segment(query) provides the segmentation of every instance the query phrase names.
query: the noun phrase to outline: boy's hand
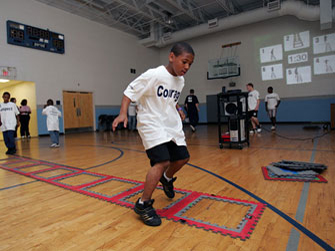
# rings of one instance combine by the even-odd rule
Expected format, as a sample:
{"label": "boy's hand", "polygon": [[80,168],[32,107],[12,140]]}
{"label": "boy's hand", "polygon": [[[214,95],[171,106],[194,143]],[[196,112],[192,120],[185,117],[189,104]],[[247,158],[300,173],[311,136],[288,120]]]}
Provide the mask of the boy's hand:
{"label": "boy's hand", "polygon": [[123,122],[124,128],[126,128],[127,127],[128,119],[126,115],[120,114],[119,116],[114,119],[112,126],[112,130],[115,131],[115,130],[118,125],[118,124]]}
{"label": "boy's hand", "polygon": [[183,111],[184,110],[180,110],[178,111],[180,116],[182,120],[183,121],[184,121],[186,117]]}

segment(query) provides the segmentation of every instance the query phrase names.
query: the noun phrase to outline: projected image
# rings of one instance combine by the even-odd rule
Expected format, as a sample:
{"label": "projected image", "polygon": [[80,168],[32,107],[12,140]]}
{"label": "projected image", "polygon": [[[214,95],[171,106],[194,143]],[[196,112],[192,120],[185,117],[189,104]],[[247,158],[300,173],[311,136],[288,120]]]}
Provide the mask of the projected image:
{"label": "projected image", "polygon": [[316,54],[325,53],[335,51],[335,33],[331,33],[333,34],[322,35],[324,36],[318,36],[313,38],[313,53]]}
{"label": "projected image", "polygon": [[317,75],[324,74],[328,74],[335,73],[335,55],[328,55],[330,56],[326,56],[314,58],[314,74]]}
{"label": "projected image", "polygon": [[294,54],[290,55],[288,55],[288,64],[292,64],[306,62],[308,61],[308,54],[307,52],[303,52],[303,53]]}
{"label": "projected image", "polygon": [[286,77],[287,83],[288,85],[293,84],[299,84],[311,82],[311,66],[302,66],[304,67],[288,68],[286,70]]}
{"label": "projected image", "polygon": [[283,77],[283,69],[282,64],[275,64],[277,65],[262,66],[261,70],[262,76],[262,80],[264,81],[269,80],[282,79]]}
{"label": "projected image", "polygon": [[301,32],[288,35],[284,36],[284,47],[285,51],[289,51],[296,50],[309,47],[310,45],[310,38],[309,31],[303,31],[305,32]]}
{"label": "projected image", "polygon": [[281,60],[283,59],[282,45],[280,44],[276,45],[262,48],[260,50],[260,57],[261,63],[271,62]]}

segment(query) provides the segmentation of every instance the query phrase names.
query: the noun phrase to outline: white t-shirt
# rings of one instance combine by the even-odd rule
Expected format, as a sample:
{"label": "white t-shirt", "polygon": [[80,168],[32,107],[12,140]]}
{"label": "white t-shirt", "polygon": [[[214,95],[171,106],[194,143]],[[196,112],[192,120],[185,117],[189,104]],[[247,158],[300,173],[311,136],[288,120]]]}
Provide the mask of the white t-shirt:
{"label": "white t-shirt", "polygon": [[17,104],[15,104],[11,102],[6,102],[8,103],[0,103],[0,108],[1,124],[2,122],[1,129],[3,131],[7,131],[11,130],[15,131],[15,130],[17,123],[16,115],[20,114],[19,113],[19,111],[16,105]]}
{"label": "white t-shirt", "polygon": [[57,117],[61,117],[61,112],[54,106],[50,105],[43,109],[42,114],[47,116],[47,127],[48,131],[59,131],[59,118]]}
{"label": "white t-shirt", "polygon": [[128,115],[131,116],[136,116],[136,106],[137,106],[136,102],[131,102],[128,108]]}
{"label": "white t-shirt", "polygon": [[138,104],[137,119],[138,123],[137,125],[138,131],[142,139],[143,145],[146,150],[166,142],[172,141],[179,145],[186,145],[185,136],[182,127],[182,121],[176,107],[181,92],[184,86],[184,78],[181,76],[172,76],[167,70],[165,66],[160,66],[156,68],[148,70],[130,83],[124,93],[127,97]]}
{"label": "white t-shirt", "polygon": [[275,93],[270,93],[272,94],[267,94],[264,101],[267,102],[267,108],[270,110],[276,109],[276,107],[278,103],[279,99],[280,101],[279,95]]}
{"label": "white t-shirt", "polygon": [[248,97],[248,110],[251,111],[255,110],[256,106],[257,106],[257,102],[259,99],[259,92],[256,90],[252,90],[254,91],[249,92]]}

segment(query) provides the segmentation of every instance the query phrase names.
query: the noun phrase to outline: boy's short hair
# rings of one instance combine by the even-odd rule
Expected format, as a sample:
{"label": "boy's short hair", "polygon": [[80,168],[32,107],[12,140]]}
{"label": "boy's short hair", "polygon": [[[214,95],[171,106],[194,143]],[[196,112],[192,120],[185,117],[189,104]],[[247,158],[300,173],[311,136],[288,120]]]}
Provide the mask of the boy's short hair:
{"label": "boy's short hair", "polygon": [[252,83],[248,83],[247,86],[249,86],[253,88],[254,88],[254,85]]}
{"label": "boy's short hair", "polygon": [[190,93],[194,93],[195,92],[194,89],[190,89]]}
{"label": "boy's short hair", "polygon": [[14,97],[10,98],[10,102],[14,102],[16,99],[17,98]]}
{"label": "boy's short hair", "polygon": [[175,56],[179,56],[180,55],[184,52],[189,53],[193,55],[195,55],[193,48],[187,43],[185,42],[178,42],[174,44],[173,47],[172,47],[170,52],[174,53]]}
{"label": "boy's short hair", "polygon": [[48,99],[47,102],[48,105],[53,105],[54,103],[52,99]]}
{"label": "boy's short hair", "polygon": [[3,96],[8,95],[10,99],[10,95],[11,96],[9,92],[5,92],[4,91]]}
{"label": "boy's short hair", "polygon": [[268,87],[268,92],[271,91],[272,92],[273,91],[273,87]]}
{"label": "boy's short hair", "polygon": [[23,99],[21,102],[22,107],[23,106],[26,106],[27,104],[27,99]]}

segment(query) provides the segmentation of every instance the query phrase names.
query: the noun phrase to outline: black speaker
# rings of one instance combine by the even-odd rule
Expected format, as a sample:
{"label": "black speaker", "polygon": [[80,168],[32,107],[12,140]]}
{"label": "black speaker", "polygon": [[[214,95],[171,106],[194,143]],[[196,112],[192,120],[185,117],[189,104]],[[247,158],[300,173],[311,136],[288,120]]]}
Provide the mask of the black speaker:
{"label": "black speaker", "polygon": [[224,112],[225,116],[230,116],[241,115],[246,112],[246,98],[242,96],[234,95],[230,95],[224,98]]}

